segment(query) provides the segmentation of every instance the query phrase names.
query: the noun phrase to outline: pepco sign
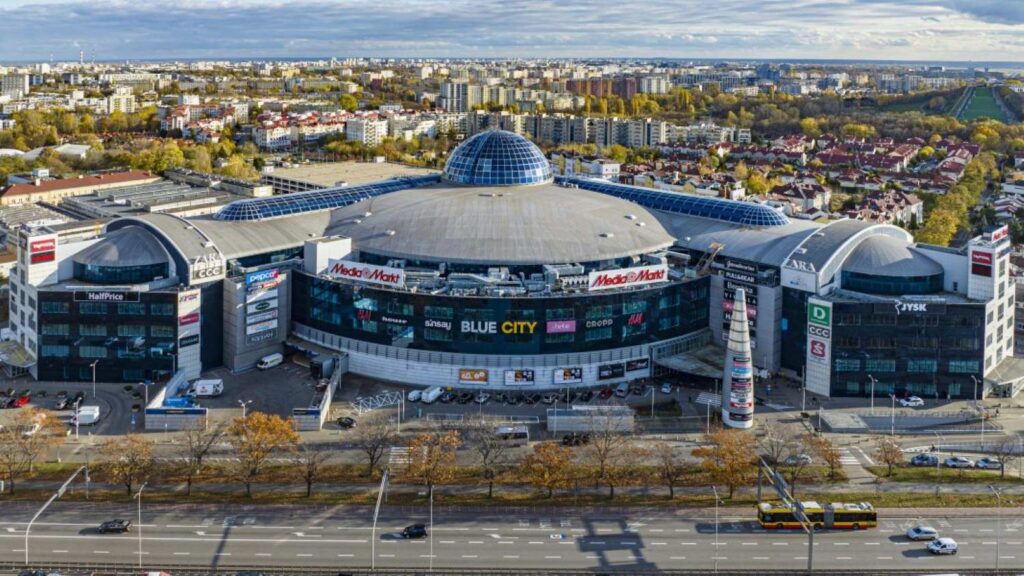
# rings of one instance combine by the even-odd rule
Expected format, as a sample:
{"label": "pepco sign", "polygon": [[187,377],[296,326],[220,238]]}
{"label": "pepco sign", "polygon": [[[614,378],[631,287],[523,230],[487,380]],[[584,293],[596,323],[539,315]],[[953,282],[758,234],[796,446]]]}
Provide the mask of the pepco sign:
{"label": "pepco sign", "polygon": [[358,282],[378,284],[387,286],[398,287],[404,286],[405,280],[404,270],[397,268],[373,265],[343,260],[331,260],[327,269],[326,274],[332,277],[358,281]]}
{"label": "pepco sign", "polygon": [[592,272],[589,275],[589,291],[595,291],[635,286],[639,286],[668,281],[668,268],[666,264],[658,264],[649,266]]}

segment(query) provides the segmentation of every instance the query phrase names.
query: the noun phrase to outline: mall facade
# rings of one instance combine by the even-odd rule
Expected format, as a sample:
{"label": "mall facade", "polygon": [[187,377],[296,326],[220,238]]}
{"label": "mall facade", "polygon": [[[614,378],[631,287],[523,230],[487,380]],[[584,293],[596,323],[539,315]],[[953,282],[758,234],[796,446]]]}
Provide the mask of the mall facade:
{"label": "mall facade", "polygon": [[751,357],[757,373],[784,373],[806,380],[808,389],[827,395],[906,393],[971,398],[976,380],[984,393],[1014,394],[1022,383],[1013,364],[1013,300],[1005,229],[991,229],[959,250],[918,245],[900,228],[846,220],[824,224],[790,219],[769,206],[685,195],[582,178],[553,179],[548,162],[531,142],[508,132],[487,131],[468,139],[451,154],[443,174],[398,178],[369,184],[234,201],[213,215],[183,218],[162,212],[20,230],[17,263],[11,279],[11,328],[26,360],[17,366],[41,380],[157,381],[179,370],[191,379],[214,367],[248,371],[265,354],[301,349],[344,356],[350,372],[408,384],[500,388],[611,384],[673,373],[719,378],[737,293],[745,295]]}

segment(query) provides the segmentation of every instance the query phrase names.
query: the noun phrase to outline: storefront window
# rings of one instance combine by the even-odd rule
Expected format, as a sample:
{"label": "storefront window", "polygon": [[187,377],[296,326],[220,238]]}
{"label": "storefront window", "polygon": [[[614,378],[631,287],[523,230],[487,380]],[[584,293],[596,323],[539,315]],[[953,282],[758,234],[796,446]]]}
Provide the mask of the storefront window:
{"label": "storefront window", "polygon": [[117,330],[118,337],[146,337],[146,326],[142,325],[118,325]]}
{"label": "storefront window", "polygon": [[895,372],[896,368],[896,361],[893,359],[868,359],[865,363],[865,371],[872,373],[878,373]]}
{"label": "storefront window", "polygon": [[585,338],[588,342],[608,339],[612,338],[613,334],[612,327],[607,327],[605,328],[587,329]]}
{"label": "storefront window", "polygon": [[937,360],[931,359],[913,359],[908,361],[907,370],[910,373],[933,373],[937,372],[938,366]]}
{"label": "storefront window", "polygon": [[45,323],[41,325],[41,331],[43,335],[50,336],[68,336],[70,332],[69,324],[51,324]]}
{"label": "storefront window", "polygon": [[599,319],[614,317],[614,310],[612,305],[595,305],[587,308],[586,315],[586,319]]}
{"label": "storefront window", "polygon": [[448,342],[452,341],[452,333],[450,330],[446,330],[439,328],[424,328],[424,338],[431,341]]}
{"label": "storefront window", "polygon": [[41,309],[43,313],[58,314],[66,314],[70,312],[70,303],[66,302],[59,302],[45,301],[42,302]]}
{"label": "storefront window", "polygon": [[644,300],[636,300],[638,301],[624,302],[623,305],[623,314],[626,315],[642,312],[646,310],[646,306],[647,302]]}
{"label": "storefront window", "polygon": [[150,311],[152,315],[159,316],[173,316],[176,312],[176,307],[174,304],[166,303],[154,303],[150,305]]}
{"label": "storefront window", "polygon": [[169,274],[169,263],[163,263],[135,266],[101,266],[84,264],[75,262],[73,266],[75,278],[81,280],[97,284],[137,284],[149,282],[161,278],[166,278]]}
{"label": "storefront window", "polygon": [[106,303],[98,302],[82,302],[78,304],[80,314],[89,315],[106,315],[108,307]]}
{"label": "storefront window", "polygon": [[146,314],[146,304],[139,302],[130,302],[126,303],[118,303],[118,314],[123,315],[136,315],[141,316]]}
{"label": "storefront window", "polygon": [[452,319],[454,314],[453,312],[453,308],[449,307],[433,306],[428,305],[424,307],[424,315],[429,318],[440,319]]}
{"label": "storefront window", "polygon": [[545,317],[547,321],[566,320],[571,320],[575,318],[575,313],[573,308],[548,308],[545,312]]}
{"label": "storefront window", "polygon": [[102,346],[97,346],[83,345],[78,348],[78,355],[82,358],[107,358],[107,349]]}
{"label": "storefront window", "polygon": [[834,367],[837,372],[856,372],[861,370],[861,361],[858,359],[836,358],[834,362]]}

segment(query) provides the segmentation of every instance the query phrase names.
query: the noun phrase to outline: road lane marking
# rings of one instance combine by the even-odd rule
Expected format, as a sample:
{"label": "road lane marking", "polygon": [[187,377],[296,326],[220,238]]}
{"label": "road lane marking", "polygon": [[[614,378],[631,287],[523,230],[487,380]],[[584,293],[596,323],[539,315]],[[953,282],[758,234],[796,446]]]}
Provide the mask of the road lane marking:
{"label": "road lane marking", "polygon": [[840,546],[846,546],[850,544],[847,542],[834,542],[833,545]]}
{"label": "road lane marking", "polygon": [[514,544],[514,542],[512,541],[498,541],[498,544]]}
{"label": "road lane marking", "polygon": [[503,558],[506,559],[518,559],[521,557],[517,555],[504,555]]}
{"label": "road lane marking", "polygon": [[188,552],[174,552],[173,555],[182,556],[187,556],[191,554]]}
{"label": "road lane marking", "polygon": [[231,556],[231,553],[223,552],[217,552],[213,555],[218,556]]}
{"label": "road lane marking", "polygon": [[838,560],[852,560],[852,558],[847,556],[839,556],[835,558]]}
{"label": "road lane marking", "polygon": [[604,541],[592,541],[591,544],[596,545],[606,545],[606,542]]}
{"label": "road lane marking", "polygon": [[456,541],[448,540],[443,540],[438,542],[441,544],[454,544],[455,542]]}
{"label": "road lane marking", "polygon": [[483,544],[483,541],[468,541],[468,544]]}
{"label": "road lane marking", "polygon": [[1000,556],[1000,559],[1015,559],[1015,556]]}
{"label": "road lane marking", "polygon": [[474,559],[479,557],[476,555],[463,555],[460,557],[468,559]]}
{"label": "road lane marking", "polygon": [[560,559],[563,558],[559,555],[550,555],[543,558],[548,559]]}
{"label": "road lane marking", "polygon": [[756,546],[759,544],[755,542],[744,542],[740,545],[747,546]]}
{"label": "road lane marking", "polygon": [[65,550],[52,550],[52,553],[59,554],[65,554],[69,551]]}
{"label": "road lane marking", "polygon": [[425,554],[421,554],[420,557],[423,558],[433,558],[437,556],[435,555]]}
{"label": "road lane marking", "polygon": [[381,557],[392,558],[396,556],[393,554],[380,554],[377,556]]}
{"label": "road lane marking", "polygon": [[727,560],[728,558],[729,557],[719,556],[715,556],[710,558],[713,560]]}
{"label": "road lane marking", "polygon": [[541,544],[541,545],[545,543],[541,541],[529,541],[528,544],[534,545]]}
{"label": "road lane marking", "polygon": [[104,551],[96,550],[98,551],[94,551],[94,554],[109,554],[109,551]]}
{"label": "road lane marking", "polygon": [[772,545],[777,546],[787,546],[790,544],[787,542],[773,542]]}
{"label": "road lane marking", "polygon": [[269,557],[273,555],[270,553],[255,553],[254,556],[267,557]]}
{"label": "road lane marking", "polygon": [[869,546],[878,546],[882,544],[878,542],[877,542],[865,542],[864,545]]}
{"label": "road lane marking", "polygon": [[684,556],[671,556],[670,559],[673,560],[684,560],[687,558]]}
{"label": "road lane marking", "polygon": [[796,560],[807,560],[807,556],[794,556],[793,558]]}
{"label": "road lane marking", "polygon": [[656,532],[664,532],[664,530],[662,529],[652,529],[654,528],[648,530],[648,531],[653,533]]}
{"label": "road lane marking", "polygon": [[668,544],[665,542],[651,542],[650,545],[655,546],[663,546]]}
{"label": "road lane marking", "polygon": [[355,555],[353,554],[337,554],[338,557],[352,557]]}
{"label": "road lane marking", "polygon": [[304,553],[297,553],[296,556],[299,557],[312,557],[313,555],[314,554]]}
{"label": "road lane marking", "polygon": [[879,556],[875,558],[879,560],[891,560],[894,558],[890,556]]}
{"label": "road lane marking", "polygon": [[679,528],[674,530],[676,532],[689,532],[692,530],[690,529],[683,528]]}

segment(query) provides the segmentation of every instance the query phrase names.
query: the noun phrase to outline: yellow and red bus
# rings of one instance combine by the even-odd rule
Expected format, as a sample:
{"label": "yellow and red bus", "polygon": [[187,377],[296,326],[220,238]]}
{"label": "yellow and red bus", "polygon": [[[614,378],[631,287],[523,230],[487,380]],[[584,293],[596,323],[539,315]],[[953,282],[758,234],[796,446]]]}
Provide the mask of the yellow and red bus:
{"label": "yellow and red bus", "polygon": [[[805,514],[816,529],[828,528],[860,530],[877,526],[877,514],[872,504],[866,502],[858,503],[828,503],[823,506],[815,501],[801,502]],[[792,507],[780,502],[763,502],[758,505],[758,522],[764,529],[801,529],[802,525]]]}

